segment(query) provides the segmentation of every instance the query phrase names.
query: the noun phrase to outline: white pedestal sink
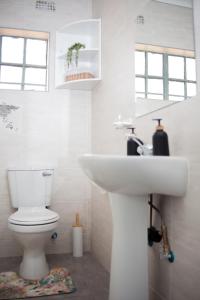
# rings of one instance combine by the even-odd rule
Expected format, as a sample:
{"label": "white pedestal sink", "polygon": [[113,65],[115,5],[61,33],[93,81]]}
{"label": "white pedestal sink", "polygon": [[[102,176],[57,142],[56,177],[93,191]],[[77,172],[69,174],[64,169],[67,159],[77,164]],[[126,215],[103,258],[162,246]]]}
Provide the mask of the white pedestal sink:
{"label": "white pedestal sink", "polygon": [[148,199],[148,194],[159,194],[175,196],[183,196],[186,190],[188,169],[186,159],[175,157],[149,156],[125,156],[99,155],[85,154],[80,157],[79,161],[84,171],[91,181],[110,193],[113,221],[113,227],[112,257],[111,268],[110,291],[109,300],[148,300],[148,272],[147,253]]}

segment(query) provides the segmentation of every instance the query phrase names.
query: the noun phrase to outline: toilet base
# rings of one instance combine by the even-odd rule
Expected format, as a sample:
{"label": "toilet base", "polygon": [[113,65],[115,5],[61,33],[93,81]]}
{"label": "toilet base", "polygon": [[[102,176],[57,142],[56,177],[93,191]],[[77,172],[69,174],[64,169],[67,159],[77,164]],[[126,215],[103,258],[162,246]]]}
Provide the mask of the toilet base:
{"label": "toilet base", "polygon": [[41,225],[36,225],[30,226],[32,225],[25,226],[9,223],[9,227],[12,231],[14,236],[17,241],[21,246],[23,250],[23,257],[22,261],[20,265],[19,273],[22,278],[30,280],[39,280],[48,274],[49,270],[45,255],[45,247],[48,242],[51,238],[51,236],[57,226],[58,222],[57,221],[52,223]]}
{"label": "toilet base", "polygon": [[24,252],[23,259],[20,265],[19,272],[19,274],[22,278],[30,280],[39,280],[41,279],[49,273],[49,268],[46,259],[44,251],[27,251],[25,250]]}

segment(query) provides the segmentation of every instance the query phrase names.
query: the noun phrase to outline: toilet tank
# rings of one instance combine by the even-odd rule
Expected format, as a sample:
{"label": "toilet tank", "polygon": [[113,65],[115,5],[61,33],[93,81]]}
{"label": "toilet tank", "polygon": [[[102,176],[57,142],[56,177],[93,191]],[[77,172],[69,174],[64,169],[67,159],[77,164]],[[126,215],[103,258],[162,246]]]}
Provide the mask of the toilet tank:
{"label": "toilet tank", "polygon": [[53,169],[8,169],[8,180],[12,206],[15,208],[23,207],[46,206],[50,206],[53,174]]}

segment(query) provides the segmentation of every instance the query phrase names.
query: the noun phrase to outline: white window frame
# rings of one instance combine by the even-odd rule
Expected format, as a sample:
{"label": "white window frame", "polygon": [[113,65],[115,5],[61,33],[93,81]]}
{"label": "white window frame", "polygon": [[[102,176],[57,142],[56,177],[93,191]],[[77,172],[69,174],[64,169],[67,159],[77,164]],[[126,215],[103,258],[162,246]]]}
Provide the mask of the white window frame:
{"label": "white window frame", "polygon": [[[135,87],[137,95],[141,94],[141,95],[145,94],[145,100],[146,99],[154,99],[152,98],[154,97],[150,98],[147,96],[151,94],[158,95],[163,95],[163,100],[169,100],[169,96],[176,97],[178,100],[179,96],[181,101],[183,97],[185,99],[184,100],[189,98],[187,94],[187,83],[190,83],[197,84],[197,82],[192,80],[188,80],[187,78],[186,65],[186,59],[189,58],[195,59],[194,57],[194,53],[193,51],[178,49],[171,48],[167,48],[155,46],[140,44],[136,44],[136,48],[135,51],[143,52],[144,53],[145,61],[145,71],[144,75],[139,74],[135,74],[135,78],[143,78],[145,81],[145,91],[143,92],[138,92]],[[168,57],[171,56],[180,57],[184,59],[184,77],[183,79],[171,78],[169,77],[168,68]],[[148,75],[148,53],[150,53],[159,54],[163,56],[163,67],[162,76],[156,76]],[[148,79],[162,79],[163,81],[163,94],[156,93],[152,93],[148,92]],[[180,82],[184,83],[184,95],[177,95],[169,94],[169,82]]]}
{"label": "white window frame", "polygon": [[[48,50],[49,34],[45,32],[30,31],[26,30],[22,30],[6,28],[0,28],[0,84],[12,85],[16,85],[20,87],[19,91],[20,90],[32,91],[32,89],[25,89],[25,85],[32,86],[34,91],[38,90],[34,90],[34,86],[40,86],[44,88],[44,91],[48,91]],[[2,54],[1,56],[2,48],[2,38],[4,37],[22,38],[24,39],[23,58],[23,62],[21,63],[12,63],[2,62]],[[27,40],[32,40],[30,39],[35,40],[46,41],[46,65],[27,64],[25,60],[26,60],[26,50]],[[22,75],[21,82],[11,82],[1,81],[1,66],[17,67],[21,67],[22,69]],[[25,83],[25,70],[28,68],[42,69],[46,70],[45,83],[46,84]]]}

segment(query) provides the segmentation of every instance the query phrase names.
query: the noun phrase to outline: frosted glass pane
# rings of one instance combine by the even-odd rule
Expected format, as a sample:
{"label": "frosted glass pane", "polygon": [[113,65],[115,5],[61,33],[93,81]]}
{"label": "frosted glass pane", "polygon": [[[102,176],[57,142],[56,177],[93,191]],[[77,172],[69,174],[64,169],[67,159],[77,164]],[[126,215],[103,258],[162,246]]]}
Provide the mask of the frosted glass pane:
{"label": "frosted glass pane", "polygon": [[25,73],[25,83],[38,84],[45,84],[46,76],[46,71],[45,69],[33,68],[26,68]]}
{"label": "frosted glass pane", "polygon": [[188,97],[192,97],[196,95],[196,84],[194,83],[187,83],[187,95]]}
{"label": "frosted glass pane", "polygon": [[140,51],[135,51],[135,73],[139,75],[144,75],[145,73],[145,53]]}
{"label": "frosted glass pane", "polygon": [[173,96],[169,96],[169,100],[174,101],[183,101],[184,99],[184,97]]}
{"label": "frosted glass pane", "polygon": [[4,82],[9,82],[20,83],[22,79],[22,68],[20,67],[1,66],[1,81]]}
{"label": "frosted glass pane", "polygon": [[24,39],[22,38],[4,37],[2,37],[2,53],[1,58],[2,56],[2,62],[7,63],[23,63],[23,57]]}
{"label": "frosted glass pane", "polygon": [[27,40],[26,53],[26,64],[47,66],[46,65],[46,52],[47,42],[45,41],[29,39]]}
{"label": "frosted glass pane", "polygon": [[186,66],[187,80],[197,81],[196,80],[196,68],[195,59],[191,58],[186,58]]}
{"label": "frosted glass pane", "polygon": [[148,94],[147,98],[148,96],[148,99],[153,99],[158,100],[156,99],[160,100],[163,100],[163,95],[153,94]]}
{"label": "frosted glass pane", "polygon": [[144,99],[145,98],[145,94],[143,93],[136,93],[136,98],[143,98]]}
{"label": "frosted glass pane", "polygon": [[172,95],[177,95],[184,96],[184,83],[182,82],[175,82],[169,81],[169,94]]}
{"label": "frosted glass pane", "polygon": [[145,79],[141,78],[135,78],[135,88],[136,92],[145,92]]}
{"label": "frosted glass pane", "polygon": [[185,79],[184,78],[184,58],[182,57],[172,56],[168,56],[168,62],[169,74],[169,78]]}
{"label": "frosted glass pane", "polygon": [[148,75],[159,76],[163,76],[163,55],[161,54],[152,53],[148,53]]}
{"label": "frosted glass pane", "polygon": [[46,87],[42,86],[39,86],[35,85],[37,86],[29,85],[25,85],[24,88],[24,90],[35,91],[46,91]]}
{"label": "frosted glass pane", "polygon": [[153,93],[157,93],[162,94],[163,92],[163,80],[159,79],[148,79],[148,92]]}
{"label": "frosted glass pane", "polygon": [[0,83],[0,89],[4,89],[15,90],[21,90],[21,85],[13,84],[4,84]]}

